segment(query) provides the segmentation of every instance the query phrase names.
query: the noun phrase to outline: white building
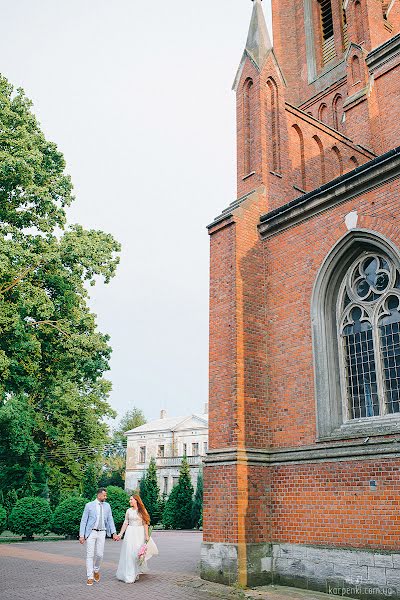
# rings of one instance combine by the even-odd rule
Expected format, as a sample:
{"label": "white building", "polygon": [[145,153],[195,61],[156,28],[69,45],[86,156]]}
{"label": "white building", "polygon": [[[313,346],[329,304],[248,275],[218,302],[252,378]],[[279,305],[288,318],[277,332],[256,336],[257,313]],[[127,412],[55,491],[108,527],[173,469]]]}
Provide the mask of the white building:
{"label": "white building", "polygon": [[153,456],[156,460],[159,486],[161,493],[169,494],[172,488],[178,481],[180,468],[183,456],[187,456],[194,490],[196,486],[198,472],[208,448],[208,413],[194,414],[183,417],[167,417],[166,411],[162,409],[160,418],[126,432],[127,440],[126,472],[125,487],[128,491],[138,489],[140,480],[146,471]]}

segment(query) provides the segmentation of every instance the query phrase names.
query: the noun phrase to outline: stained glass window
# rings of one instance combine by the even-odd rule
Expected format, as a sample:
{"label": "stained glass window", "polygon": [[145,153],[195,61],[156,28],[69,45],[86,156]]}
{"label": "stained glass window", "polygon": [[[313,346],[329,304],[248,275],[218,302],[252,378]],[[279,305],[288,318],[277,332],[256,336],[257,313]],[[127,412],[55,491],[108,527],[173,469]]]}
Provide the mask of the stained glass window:
{"label": "stained glass window", "polygon": [[354,419],[373,417],[400,412],[400,305],[399,274],[393,263],[385,256],[366,252],[353,263],[347,272],[339,293],[337,314],[340,336],[342,375],[342,386],[345,399],[345,412],[349,420]]}

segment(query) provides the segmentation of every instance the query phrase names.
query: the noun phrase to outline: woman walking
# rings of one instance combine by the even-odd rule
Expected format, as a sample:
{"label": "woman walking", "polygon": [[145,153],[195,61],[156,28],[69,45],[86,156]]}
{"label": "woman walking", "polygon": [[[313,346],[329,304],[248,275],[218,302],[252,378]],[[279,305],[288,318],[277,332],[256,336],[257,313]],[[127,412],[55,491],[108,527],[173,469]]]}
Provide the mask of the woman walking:
{"label": "woman walking", "polygon": [[[158,555],[158,550],[156,545],[153,540],[149,537],[149,531],[150,517],[139,495],[133,494],[129,500],[130,507],[126,512],[125,519],[119,535],[124,537],[121,549],[119,563],[116,575],[118,579],[126,583],[133,583],[138,580],[140,574],[148,572],[147,562],[151,556]],[[139,560],[138,553],[145,543],[147,545],[144,560]]]}

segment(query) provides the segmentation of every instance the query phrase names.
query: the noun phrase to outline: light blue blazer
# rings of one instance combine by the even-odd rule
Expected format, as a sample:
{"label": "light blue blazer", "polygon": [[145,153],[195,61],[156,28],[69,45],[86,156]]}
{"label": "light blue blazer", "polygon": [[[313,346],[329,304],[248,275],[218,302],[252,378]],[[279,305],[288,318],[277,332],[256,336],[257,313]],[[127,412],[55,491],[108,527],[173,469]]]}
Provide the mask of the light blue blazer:
{"label": "light blue blazer", "polygon": [[[97,518],[97,509],[96,507],[97,501],[93,501],[86,504],[85,506],[80,525],[80,531],[79,533],[80,537],[88,538],[95,525]],[[111,509],[110,504],[104,501],[103,506],[103,513],[104,523],[106,530],[106,534],[111,537],[116,531]]]}

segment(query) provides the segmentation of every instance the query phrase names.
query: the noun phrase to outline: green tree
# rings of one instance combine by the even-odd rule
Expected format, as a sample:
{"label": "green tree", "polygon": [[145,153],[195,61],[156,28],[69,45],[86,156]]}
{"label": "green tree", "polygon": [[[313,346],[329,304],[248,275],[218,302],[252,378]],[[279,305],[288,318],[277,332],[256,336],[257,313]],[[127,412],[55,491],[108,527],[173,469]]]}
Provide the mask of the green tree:
{"label": "green tree", "polygon": [[5,508],[2,506],[0,506],[0,534],[6,529],[7,523],[7,514]]}
{"label": "green tree", "polygon": [[190,471],[189,465],[186,457],[183,457],[177,486],[177,502],[176,525],[176,529],[188,529],[192,527],[192,516],[193,494],[193,486],[191,482]]}
{"label": "green tree", "polygon": [[171,491],[166,502],[162,517],[163,525],[166,529],[177,529],[177,517],[178,507],[177,503],[178,489],[176,484]]}
{"label": "green tree", "polygon": [[118,532],[122,526],[123,522],[125,518],[126,511],[129,507],[129,496],[124,490],[119,487],[113,486],[107,486],[107,501],[111,506],[114,522]]}
{"label": "green tree", "polygon": [[82,484],[82,493],[84,497],[90,499],[88,500],[93,500],[96,496],[99,485],[99,469],[93,464],[89,464],[85,471],[84,478]]}
{"label": "green tree", "polygon": [[103,486],[114,485],[123,488],[125,487],[126,453],[126,448],[127,440],[125,432],[146,423],[146,419],[141,409],[134,407],[123,415],[113,432],[110,444],[106,448],[104,454],[103,469],[103,473],[99,484]]}
{"label": "green tree", "polygon": [[179,529],[188,529],[192,528],[193,488],[191,481],[189,464],[185,456],[183,457],[178,482],[174,487],[167,501],[163,516],[163,523],[166,528]]}
{"label": "green tree", "polygon": [[118,261],[119,245],[112,236],[101,231],[85,230],[79,225],[67,226],[65,208],[73,201],[71,180],[65,173],[65,160],[55,145],[46,140],[22,90],[14,90],[5,78],[0,76],[0,424],[0,489],[14,488],[19,494],[49,495],[54,503],[60,489],[71,490],[80,485],[87,465],[93,462],[95,456],[101,457],[104,445],[109,439],[104,417],[116,416],[108,402],[111,385],[101,377],[107,369],[111,350],[108,336],[98,331],[95,318],[88,305],[88,286],[102,278],[107,284],[115,274]]}
{"label": "green tree", "polygon": [[52,520],[52,512],[48,503],[45,499],[37,497],[24,497],[18,501],[12,510],[8,520],[9,530],[18,535],[22,535],[32,540],[34,534],[41,534],[50,531]]}
{"label": "green tree", "polygon": [[119,422],[117,427],[113,431],[113,443],[121,442],[126,447],[126,437],[125,432],[140,426],[146,423],[146,419],[144,414],[142,410],[136,407],[134,407],[127,411],[121,418]]}
{"label": "green tree", "polygon": [[158,485],[156,463],[154,457],[152,457],[149,464],[145,477],[141,481],[140,495],[150,516],[151,524],[154,525],[158,523],[161,519],[160,504],[160,490]]}
{"label": "green tree", "polygon": [[3,492],[3,506],[5,509],[8,517],[11,513],[13,508],[17,502],[18,501],[18,497],[16,492],[14,488],[10,488],[7,492]]}
{"label": "green tree", "polygon": [[202,526],[203,499],[203,477],[202,472],[203,471],[199,470],[196,487],[196,491],[193,502],[192,513],[192,521],[193,527],[198,528]]}
{"label": "green tree", "polygon": [[79,531],[80,523],[85,506],[88,501],[86,498],[71,496],[63,501],[55,510],[53,514],[52,525],[52,531],[57,534],[64,535],[79,537]]}

